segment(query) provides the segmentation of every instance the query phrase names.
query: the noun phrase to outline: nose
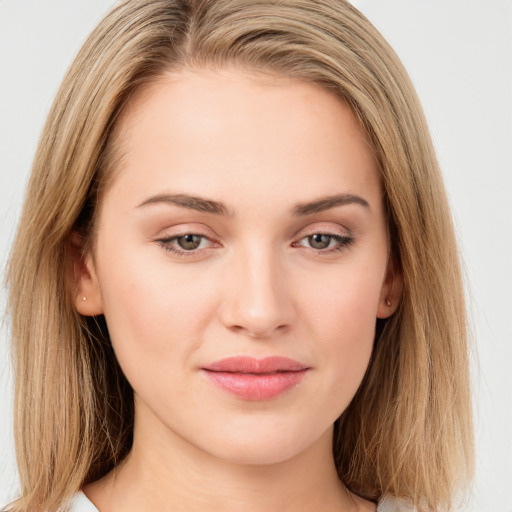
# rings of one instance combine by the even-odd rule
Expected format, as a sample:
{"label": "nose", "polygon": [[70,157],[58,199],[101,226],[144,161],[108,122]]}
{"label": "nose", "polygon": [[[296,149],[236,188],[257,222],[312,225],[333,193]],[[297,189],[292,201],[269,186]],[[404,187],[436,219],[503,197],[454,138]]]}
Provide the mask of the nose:
{"label": "nose", "polygon": [[229,269],[229,275],[224,284],[224,299],[221,306],[221,321],[229,330],[242,333],[255,338],[267,338],[278,333],[283,333],[289,329],[292,324],[294,313],[292,292],[287,285],[286,273],[278,256],[269,249],[263,250],[259,247],[247,250],[236,257]]}

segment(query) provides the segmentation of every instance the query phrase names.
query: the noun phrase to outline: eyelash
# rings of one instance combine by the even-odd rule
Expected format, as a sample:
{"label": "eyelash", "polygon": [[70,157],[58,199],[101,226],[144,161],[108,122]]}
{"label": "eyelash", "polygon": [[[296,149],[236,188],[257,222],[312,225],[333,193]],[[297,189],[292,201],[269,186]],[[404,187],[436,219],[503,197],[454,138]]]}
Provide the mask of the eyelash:
{"label": "eyelash", "polygon": [[200,249],[191,250],[189,251],[177,249],[171,245],[171,242],[185,236],[190,235],[201,237],[203,239],[209,240],[207,236],[201,234],[189,232],[162,239],[157,240],[162,248],[167,251],[181,258],[184,258],[194,256],[198,253]]}
{"label": "eyelash", "polygon": [[[319,232],[313,232],[313,233],[305,235],[299,242],[310,238],[316,235],[326,236],[330,238],[329,245],[334,240],[337,244],[337,245],[328,249],[316,249],[310,246],[310,249],[322,255],[330,254],[335,253],[342,251],[346,249],[353,244],[354,240],[353,236],[344,236],[331,233]],[[298,242],[293,244],[294,246],[298,246]]]}
{"label": "eyelash", "polygon": [[[317,235],[327,236],[331,239],[329,243],[333,240],[337,242],[337,245],[328,249],[317,249],[310,247],[310,249],[321,255],[326,255],[336,253],[344,250],[353,244],[354,240],[353,236],[343,236],[330,233],[318,232],[314,232],[306,235],[297,242],[292,243],[294,247],[299,246],[299,242]],[[170,243],[182,237],[189,235],[199,236],[203,239],[209,240],[207,236],[201,234],[189,232],[158,240],[157,241],[163,249],[181,258],[185,258],[197,255],[197,253],[202,249],[197,249],[188,251],[177,249]]]}

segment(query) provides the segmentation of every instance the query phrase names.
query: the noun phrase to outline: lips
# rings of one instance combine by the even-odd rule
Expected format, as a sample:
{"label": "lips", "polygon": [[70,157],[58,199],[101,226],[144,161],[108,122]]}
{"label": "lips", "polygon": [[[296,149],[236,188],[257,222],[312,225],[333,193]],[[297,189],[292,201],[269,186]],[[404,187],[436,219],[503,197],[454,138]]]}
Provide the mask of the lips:
{"label": "lips", "polygon": [[220,360],[201,368],[211,382],[225,391],[245,400],[267,400],[278,396],[299,384],[310,368],[300,362],[287,358],[275,356],[258,359],[250,357],[238,356]]}

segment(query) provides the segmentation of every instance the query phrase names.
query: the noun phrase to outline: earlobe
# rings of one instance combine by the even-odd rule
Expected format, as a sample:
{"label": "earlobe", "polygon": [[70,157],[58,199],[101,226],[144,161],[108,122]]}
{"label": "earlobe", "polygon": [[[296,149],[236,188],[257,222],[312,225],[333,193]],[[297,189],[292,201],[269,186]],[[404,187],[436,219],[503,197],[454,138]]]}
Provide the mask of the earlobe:
{"label": "earlobe", "polygon": [[70,238],[70,267],[68,273],[69,290],[72,295],[77,312],[82,315],[87,316],[95,316],[103,313],[103,306],[101,292],[95,269],[94,262],[91,253],[83,253],[83,237],[74,232]]}
{"label": "earlobe", "polygon": [[377,314],[377,318],[385,319],[394,314],[398,308],[401,299],[403,286],[403,281],[401,273],[394,265],[389,265],[381,291],[381,297],[380,295]]}

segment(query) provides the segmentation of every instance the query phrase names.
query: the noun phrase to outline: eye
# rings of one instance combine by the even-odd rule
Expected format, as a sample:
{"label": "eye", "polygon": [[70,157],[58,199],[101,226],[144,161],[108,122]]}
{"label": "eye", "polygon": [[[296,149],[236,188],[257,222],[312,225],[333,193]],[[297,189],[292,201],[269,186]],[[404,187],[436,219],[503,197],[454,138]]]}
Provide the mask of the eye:
{"label": "eye", "polygon": [[315,234],[307,237],[308,242],[312,248],[317,249],[325,249],[329,247],[334,238],[330,235],[322,234]]}
{"label": "eye", "polygon": [[321,233],[314,233],[301,239],[297,244],[299,246],[310,248],[322,253],[329,253],[342,250],[348,247],[353,242],[353,238],[349,236],[342,236],[337,234]]}
{"label": "eye", "polygon": [[216,244],[207,237],[203,235],[192,233],[185,233],[180,235],[164,238],[156,241],[167,251],[181,257],[194,256],[202,249],[206,249]]}
{"label": "eye", "polygon": [[176,238],[175,240],[179,247],[187,251],[193,250],[197,249],[200,245],[203,238],[202,236],[193,234],[187,234]]}

